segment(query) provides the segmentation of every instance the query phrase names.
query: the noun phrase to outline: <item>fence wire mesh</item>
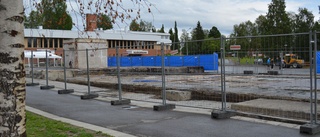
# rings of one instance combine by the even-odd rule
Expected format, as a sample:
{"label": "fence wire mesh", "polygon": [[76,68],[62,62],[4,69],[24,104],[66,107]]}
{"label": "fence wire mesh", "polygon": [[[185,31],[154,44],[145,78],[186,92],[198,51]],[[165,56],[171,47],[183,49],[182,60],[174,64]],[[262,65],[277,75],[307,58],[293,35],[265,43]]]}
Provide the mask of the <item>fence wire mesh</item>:
{"label": "fence wire mesh", "polygon": [[[308,104],[310,100],[310,86],[312,75],[310,72],[310,67],[312,67],[313,55],[313,48],[310,48],[311,34],[307,33],[302,33],[298,34],[276,35],[267,36],[227,38],[226,59],[226,78],[225,82],[227,86],[227,102],[234,102],[230,108],[239,112],[280,117],[293,119],[306,120],[310,120],[310,108]],[[228,49],[228,46],[232,47],[234,45],[241,45],[241,49],[235,50]]]}
{"label": "fence wire mesh", "polygon": [[[318,65],[320,54],[318,56],[317,47],[320,41],[320,33],[298,33],[291,34],[260,36],[234,37],[183,42],[179,43],[165,43],[163,47],[164,56],[161,56],[161,45],[157,44],[136,44],[133,49],[126,49],[125,46],[114,46],[117,50],[105,48],[98,42],[92,45],[87,50],[87,46],[82,46],[78,44],[77,49],[73,47],[67,49],[64,56],[65,62],[60,61],[60,65],[65,65],[66,69],[66,82],[88,85],[88,90],[82,90],[84,95],[90,92],[97,93],[102,97],[109,97],[115,99],[121,98],[135,100],[158,103],[164,102],[162,96],[163,86],[165,83],[166,99],[167,103],[171,103],[182,106],[186,106],[210,109],[223,109],[223,107],[236,111],[242,114],[264,115],[285,118],[300,120],[309,120],[314,123],[317,123],[318,114],[317,74],[320,73]],[[126,50],[139,50],[141,49],[154,53],[154,57],[145,55],[139,56],[130,55]],[[165,81],[162,80],[162,57],[164,60],[164,69]],[[40,66],[41,62],[34,59],[31,59],[35,64]],[[222,92],[226,93],[224,101]],[[90,86],[101,87],[96,89]],[[152,51],[147,47],[153,47]],[[50,66],[55,66],[55,62]]]}

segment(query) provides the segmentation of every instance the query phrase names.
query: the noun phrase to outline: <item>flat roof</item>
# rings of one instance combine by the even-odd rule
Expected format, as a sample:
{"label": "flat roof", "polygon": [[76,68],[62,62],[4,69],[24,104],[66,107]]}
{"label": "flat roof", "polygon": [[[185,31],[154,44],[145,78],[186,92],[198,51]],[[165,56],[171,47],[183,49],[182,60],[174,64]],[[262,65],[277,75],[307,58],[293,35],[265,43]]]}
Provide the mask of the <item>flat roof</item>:
{"label": "flat roof", "polygon": [[169,39],[170,35],[169,33],[159,33],[147,32],[127,31],[106,30],[87,31],[83,31],[63,30],[43,29],[24,29],[24,34],[26,38],[31,38],[29,37],[38,38],[42,37],[47,38],[61,38],[66,39],[87,38],[99,39],[114,40],[121,40],[142,41],[154,41],[158,43],[164,42],[165,43],[171,43],[171,40]]}

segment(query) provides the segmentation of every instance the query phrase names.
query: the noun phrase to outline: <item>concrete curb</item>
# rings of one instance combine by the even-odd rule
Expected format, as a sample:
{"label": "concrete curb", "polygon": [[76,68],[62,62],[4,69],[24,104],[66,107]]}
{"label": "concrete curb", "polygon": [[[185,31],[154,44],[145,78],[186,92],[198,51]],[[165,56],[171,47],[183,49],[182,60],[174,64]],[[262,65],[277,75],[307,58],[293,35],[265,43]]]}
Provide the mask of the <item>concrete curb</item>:
{"label": "concrete curb", "polygon": [[68,123],[72,125],[84,128],[95,131],[99,132],[100,130],[103,133],[105,133],[115,137],[137,137],[135,136],[121,132],[114,130],[98,126],[82,122],[66,118],[65,118],[55,115],[39,110],[28,106],[26,106],[26,110],[27,110],[34,113],[51,119],[63,122]]}

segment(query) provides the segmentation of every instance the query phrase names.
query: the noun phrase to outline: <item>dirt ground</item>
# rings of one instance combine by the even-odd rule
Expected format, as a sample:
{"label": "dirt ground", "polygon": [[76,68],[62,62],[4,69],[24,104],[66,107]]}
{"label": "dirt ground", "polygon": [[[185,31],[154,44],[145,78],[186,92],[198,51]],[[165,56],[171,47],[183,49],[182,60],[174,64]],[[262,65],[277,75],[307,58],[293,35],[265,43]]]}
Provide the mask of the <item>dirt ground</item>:
{"label": "dirt ground", "polygon": [[[226,75],[226,86],[227,100],[230,102],[239,102],[259,98],[265,98],[289,100],[309,101],[310,93],[310,78],[306,76],[278,75]],[[202,75],[165,75],[165,81],[166,89],[175,90],[188,91],[192,92],[192,98],[198,100],[221,100],[221,74],[204,74]],[[133,92],[146,93],[161,94],[162,80],[161,75],[121,75],[121,81],[122,87],[124,91],[129,91]],[[113,88],[117,88],[118,79],[117,76],[105,75],[91,75],[90,80],[94,86]],[[86,75],[68,78],[68,82],[79,83],[79,81],[86,81]]]}

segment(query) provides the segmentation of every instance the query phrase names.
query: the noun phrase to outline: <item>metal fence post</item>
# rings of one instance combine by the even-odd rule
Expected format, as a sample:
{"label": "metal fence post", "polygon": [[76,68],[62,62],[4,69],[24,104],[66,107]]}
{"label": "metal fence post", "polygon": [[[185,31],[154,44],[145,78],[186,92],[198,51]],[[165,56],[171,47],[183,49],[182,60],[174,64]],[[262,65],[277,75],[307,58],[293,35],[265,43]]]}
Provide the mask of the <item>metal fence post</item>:
{"label": "metal fence post", "polygon": [[[314,121],[313,101],[313,66],[316,64],[311,64],[310,67],[310,123],[313,124],[314,124],[313,119]],[[309,35],[309,58],[312,60],[313,57],[312,52],[313,54],[312,49],[312,32],[310,32]],[[310,62],[313,63],[313,61]]]}
{"label": "metal fence post", "polygon": [[175,104],[167,104],[166,101],[166,92],[165,75],[165,58],[164,47],[164,43],[161,43],[161,68],[162,74],[161,72],[162,80],[162,105],[158,105],[154,106],[154,109],[155,111],[170,110],[175,108]]}
{"label": "metal fence post", "polygon": [[222,79],[221,84],[221,94],[222,102],[222,106],[221,110],[224,111],[226,111],[226,95],[225,91],[226,93],[225,88],[226,88],[225,83],[225,49],[224,40],[222,36],[221,39],[221,81]]}
{"label": "metal fence post", "polygon": [[[317,122],[317,80],[316,60],[317,46],[317,40],[316,31],[314,35],[314,41],[313,38],[313,34],[311,31],[309,34],[309,57],[311,61],[310,66],[310,123],[300,126],[300,133],[315,134],[319,133],[320,131],[320,126]],[[314,42],[314,50],[312,53],[312,45]],[[314,86],[313,84],[314,81]]]}
{"label": "metal fence post", "polygon": [[63,57],[64,71],[64,85],[65,89],[61,90],[58,90],[58,94],[67,94],[72,93],[75,91],[72,89],[67,89],[67,85],[66,72],[66,58],[65,60],[66,56],[64,48],[63,51]]}
{"label": "metal fence post", "polygon": [[31,49],[31,55],[30,59],[31,57],[31,62],[28,63],[31,65],[31,78],[32,82],[30,83],[26,83],[26,86],[35,86],[40,84],[38,83],[34,83],[34,70],[33,66],[34,68],[33,63],[33,52]]}
{"label": "metal fence post", "polygon": [[[119,50],[119,46],[116,46],[116,56],[117,70],[118,85],[119,100],[122,100],[122,88],[121,83],[120,68],[120,63]],[[131,64],[129,65],[132,65],[132,61]]]}
{"label": "metal fence post", "polygon": [[222,37],[220,39],[221,53],[221,57],[220,61],[221,67],[221,102],[222,108],[219,110],[213,110],[211,113],[211,118],[218,119],[223,119],[230,118],[230,117],[235,115],[236,114],[232,111],[226,109],[226,93],[225,76],[225,43],[226,38]]}
{"label": "metal fence post", "polygon": [[88,90],[88,94],[90,94],[91,93],[90,88],[90,72],[89,61],[88,57],[89,59],[88,53],[88,49],[86,49],[86,56],[87,70],[87,80]]}
{"label": "metal fence post", "polygon": [[315,93],[314,98],[314,121],[316,125],[317,123],[317,34],[315,31],[314,36],[314,52],[313,56],[314,55],[313,59],[314,73],[314,95]]}
{"label": "metal fence post", "polygon": [[51,89],[55,87],[55,86],[52,85],[48,85],[48,76],[49,78],[48,71],[49,60],[48,57],[48,50],[45,50],[46,54],[45,53],[46,57],[46,64],[45,62],[46,68],[46,85],[44,86],[40,86],[40,89],[44,89],[43,90],[47,89]]}
{"label": "metal fence post", "polygon": [[165,81],[165,64],[164,49],[164,43],[161,43],[161,70],[162,74],[161,72],[162,82],[162,105],[166,105],[166,96]]}
{"label": "metal fence post", "polygon": [[[130,104],[131,102],[131,100],[127,99],[123,99],[122,96],[122,91],[121,80],[120,65],[119,49],[119,46],[116,46],[116,58],[117,70],[118,86],[118,92],[119,100],[115,100],[111,101],[111,105],[123,105]],[[130,60],[131,62],[130,66],[131,65],[132,67],[132,62],[131,60],[133,59]]]}
{"label": "metal fence post", "polygon": [[98,97],[99,95],[95,93],[91,93],[90,86],[91,86],[90,83],[90,71],[89,62],[88,49],[86,49],[86,56],[87,70],[87,78],[88,92],[87,94],[79,96],[82,98],[80,99],[90,99]]}

